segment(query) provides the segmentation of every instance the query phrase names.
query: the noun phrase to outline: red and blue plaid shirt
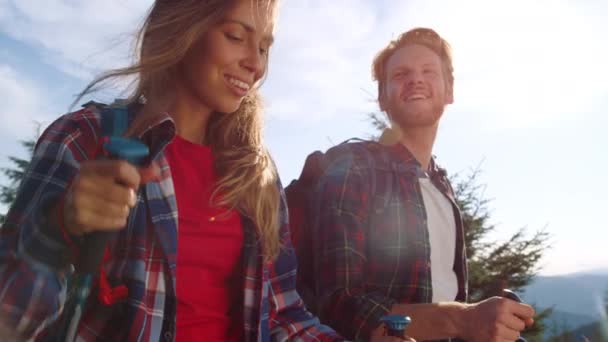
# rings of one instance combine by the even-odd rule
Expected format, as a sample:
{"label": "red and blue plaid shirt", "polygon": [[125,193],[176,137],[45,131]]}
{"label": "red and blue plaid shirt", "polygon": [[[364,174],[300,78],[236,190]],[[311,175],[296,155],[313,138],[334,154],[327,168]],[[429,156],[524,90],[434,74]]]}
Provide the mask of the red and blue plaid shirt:
{"label": "red and blue plaid shirt", "polygon": [[[80,163],[95,155],[100,139],[100,111],[91,107],[62,117],[49,126],[39,140],[29,168],[21,185],[17,199],[9,211],[4,227],[0,231],[0,322],[24,337],[36,336],[36,340],[55,340],[56,327],[65,303],[67,283],[73,268],[71,264],[73,253],[59,229],[50,225],[47,219],[48,209],[58,201],[78,171]],[[140,188],[136,207],[132,209],[126,228],[120,231],[109,243],[110,259],[103,266],[112,285],[123,284],[128,287],[128,297],[124,302],[108,307],[101,306],[93,296],[87,305],[77,332],[79,341],[145,341],[174,340],[176,307],[175,285],[177,242],[177,210],[169,166],[163,155],[163,149],[176,133],[174,123],[166,114],[152,117],[133,133],[148,145],[151,151],[151,162],[157,164],[161,171],[161,179],[145,184]],[[314,341],[342,340],[329,328],[319,324],[318,319],[308,312],[295,289],[296,259],[290,243],[286,205],[281,189],[280,234],[285,248],[273,263],[264,262],[255,228],[251,221],[244,218],[243,276],[242,309],[244,341],[291,340]]]}
{"label": "red and blue plaid shirt", "polygon": [[[311,244],[311,255],[300,257],[300,268],[310,270],[313,279],[303,279],[303,287],[310,286],[315,298],[310,305],[317,308],[321,320],[346,337],[357,340],[368,340],[372,331],[380,324],[379,319],[388,312],[394,303],[429,303],[432,299],[432,288],[430,264],[430,247],[425,208],[418,179],[426,175],[413,156],[403,145],[385,146],[372,142],[354,142],[340,145],[329,150],[327,155],[331,163],[319,181],[318,190],[313,198]],[[467,295],[467,275],[463,228],[460,213],[455,203],[453,193],[445,172],[432,161],[429,170],[429,178],[453,204],[457,236],[454,270],[458,280],[458,291],[457,300],[464,301]]]}

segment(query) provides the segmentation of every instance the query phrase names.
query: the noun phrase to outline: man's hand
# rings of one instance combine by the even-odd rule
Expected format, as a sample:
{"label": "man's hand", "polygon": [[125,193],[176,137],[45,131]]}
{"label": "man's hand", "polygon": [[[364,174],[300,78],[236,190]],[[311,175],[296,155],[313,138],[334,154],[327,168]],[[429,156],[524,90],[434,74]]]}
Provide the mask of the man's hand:
{"label": "man's hand", "polygon": [[500,297],[493,297],[475,304],[470,304],[463,313],[465,316],[465,330],[462,337],[468,341],[476,342],[511,341],[515,341],[520,336],[520,332],[533,323],[534,309],[529,305],[516,302],[512,300]]}

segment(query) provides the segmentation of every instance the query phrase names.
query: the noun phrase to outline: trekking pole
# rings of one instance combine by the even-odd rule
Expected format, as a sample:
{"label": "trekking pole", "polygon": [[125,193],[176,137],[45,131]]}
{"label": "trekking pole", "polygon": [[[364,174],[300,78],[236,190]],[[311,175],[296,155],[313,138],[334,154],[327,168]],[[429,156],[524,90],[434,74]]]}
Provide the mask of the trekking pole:
{"label": "trekking pole", "polygon": [[[71,287],[71,291],[68,295],[68,299],[65,305],[64,320],[61,326],[60,341],[71,342],[75,340],[77,330],[88,298],[90,294],[94,278],[97,274],[104,255],[106,245],[113,234],[112,232],[105,232],[97,231],[86,234],[81,249],[82,253],[75,267],[76,271],[73,277]],[[136,140],[119,137],[109,137],[107,141],[103,145],[103,149],[107,157],[114,159],[124,160],[134,165],[138,165],[149,153],[148,147],[140,141]]]}
{"label": "trekking pole", "polygon": [[388,315],[383,317],[379,320],[385,324],[385,336],[390,336],[402,338],[405,338],[405,329],[411,322],[411,318],[407,316],[399,315]]}
{"label": "trekking pole", "polygon": [[[517,302],[520,303],[522,303],[522,299],[514,292],[508,289],[503,289],[503,297]],[[517,342],[528,342],[523,337],[519,337],[516,341]]]}

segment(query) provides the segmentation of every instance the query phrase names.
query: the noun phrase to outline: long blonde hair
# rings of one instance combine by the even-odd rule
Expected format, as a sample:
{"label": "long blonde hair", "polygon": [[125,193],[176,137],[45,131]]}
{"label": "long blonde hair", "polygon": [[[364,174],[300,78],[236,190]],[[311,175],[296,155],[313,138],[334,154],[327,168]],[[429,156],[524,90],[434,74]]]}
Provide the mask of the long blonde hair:
{"label": "long blonde hair", "polygon": [[[236,209],[255,224],[262,247],[262,252],[266,261],[274,260],[282,247],[279,235],[279,216],[278,212],[280,203],[277,172],[267,150],[263,147],[262,130],[262,106],[258,93],[254,90],[245,97],[237,111],[233,113],[212,113],[207,129],[206,139],[212,150],[214,157],[214,167],[219,179],[214,193],[215,205],[224,206]],[[170,101],[172,87],[178,66],[193,46],[211,27],[219,22],[225,14],[238,0],[156,0],[138,33],[136,45],[140,48],[138,61],[127,67],[108,71],[91,82],[79,95],[78,100],[108,80],[132,76],[136,76],[136,86],[129,96],[127,102],[132,103],[143,97],[149,100],[146,106],[161,109]],[[278,0],[250,0],[260,9],[273,17]]]}

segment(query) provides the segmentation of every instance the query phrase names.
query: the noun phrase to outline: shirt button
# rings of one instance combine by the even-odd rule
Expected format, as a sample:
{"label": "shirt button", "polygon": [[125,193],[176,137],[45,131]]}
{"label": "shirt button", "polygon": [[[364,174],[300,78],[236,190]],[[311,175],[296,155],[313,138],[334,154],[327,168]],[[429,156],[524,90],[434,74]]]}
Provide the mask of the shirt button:
{"label": "shirt button", "polygon": [[173,336],[171,332],[168,331],[164,333],[165,342],[166,341],[173,341]]}

